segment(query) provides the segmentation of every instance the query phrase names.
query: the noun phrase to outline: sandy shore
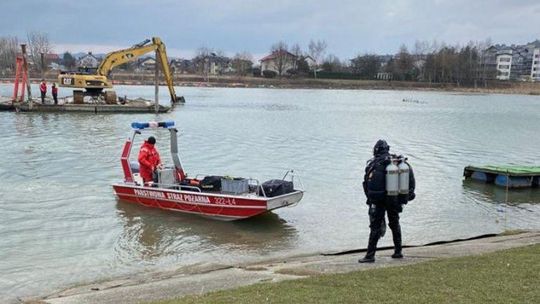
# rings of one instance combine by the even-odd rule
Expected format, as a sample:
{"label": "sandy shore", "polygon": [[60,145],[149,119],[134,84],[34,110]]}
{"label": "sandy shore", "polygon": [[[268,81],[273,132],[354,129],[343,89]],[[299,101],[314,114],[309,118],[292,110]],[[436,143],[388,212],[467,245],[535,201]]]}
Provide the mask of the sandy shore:
{"label": "sandy shore", "polygon": [[540,231],[531,231],[510,235],[491,235],[465,240],[459,240],[415,247],[408,247],[404,249],[405,258],[401,260],[391,259],[392,250],[388,248],[377,252],[377,261],[373,264],[360,264],[356,261],[364,255],[365,249],[360,249],[343,252],[330,252],[268,260],[256,263],[231,265],[219,264],[199,264],[163,272],[146,273],[67,289],[47,296],[25,299],[23,303],[49,303],[53,304],[68,303],[136,303],[168,299],[249,285],[261,282],[273,282],[303,278],[315,275],[346,272],[370,269],[380,267],[393,267],[419,263],[436,259],[476,255],[540,243]]}

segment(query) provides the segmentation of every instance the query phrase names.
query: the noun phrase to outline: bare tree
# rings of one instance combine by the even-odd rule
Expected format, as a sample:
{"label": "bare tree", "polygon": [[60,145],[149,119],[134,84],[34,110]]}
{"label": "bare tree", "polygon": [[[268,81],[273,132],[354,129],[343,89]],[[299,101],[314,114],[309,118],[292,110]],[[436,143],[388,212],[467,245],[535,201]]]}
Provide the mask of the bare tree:
{"label": "bare tree", "polygon": [[9,71],[13,71],[15,67],[15,60],[18,52],[19,44],[17,37],[0,37],[0,72]]}
{"label": "bare tree", "polygon": [[417,40],[416,41],[414,46],[413,55],[417,57],[424,55],[428,52],[430,47],[428,42],[427,41],[423,41]]}
{"label": "bare tree", "polygon": [[341,72],[343,69],[343,65],[339,58],[333,54],[329,54],[324,60],[322,64],[322,67],[324,71],[331,72]]}
{"label": "bare tree", "polygon": [[205,80],[208,75],[209,71],[209,57],[213,51],[212,49],[205,47],[201,47],[196,50],[196,55],[192,60],[193,63],[197,72],[198,72],[205,76]]}
{"label": "bare tree", "polygon": [[359,55],[355,58],[351,60],[351,66],[353,73],[358,74],[361,78],[368,79],[372,79],[376,78],[377,73],[378,73],[381,66],[381,61],[380,57],[374,54],[366,54],[364,55]]}
{"label": "bare tree", "polygon": [[47,65],[47,62],[41,62],[41,54],[45,55],[50,53],[52,49],[52,46],[46,33],[38,32],[29,32],[27,35],[29,55],[31,61],[34,65],[38,71],[43,72]]}
{"label": "bare tree", "polygon": [[277,71],[279,76],[282,76],[284,72],[286,72],[287,67],[293,64],[293,57],[291,53],[289,53],[287,43],[280,41],[272,46],[271,51],[272,55],[274,59],[274,65]]}
{"label": "bare tree", "polygon": [[[492,77],[493,76],[489,68],[488,67],[489,62],[490,58],[489,57],[487,53],[486,55],[486,50],[493,45],[491,38],[488,38],[484,41],[476,42],[476,48],[478,51],[480,55],[479,62],[480,60],[480,67],[476,70],[478,70],[477,74],[478,74],[477,78],[482,80],[484,87],[487,87],[487,79]],[[475,82],[475,88],[477,84]]]}
{"label": "bare tree", "polygon": [[196,57],[202,57],[209,56],[212,51],[213,53],[213,50],[209,48],[202,46],[204,47],[199,47],[196,51]]}
{"label": "bare tree", "polygon": [[242,52],[244,53],[237,53],[234,57],[232,61],[232,65],[238,75],[243,76],[250,72],[251,68],[253,64],[253,58],[251,54],[247,52]]}
{"label": "bare tree", "polygon": [[399,76],[400,80],[412,80],[412,75],[411,73],[414,66],[414,57],[409,54],[407,47],[403,44],[400,48],[399,52],[396,56],[395,67],[395,73]]}
{"label": "bare tree", "polygon": [[291,47],[290,52],[297,58],[294,60],[293,67],[296,71],[298,68],[298,60],[300,60],[303,55],[302,49],[298,43],[296,43]]}
{"label": "bare tree", "polygon": [[218,50],[214,50],[211,54],[211,55],[219,57],[225,57],[226,55],[224,51],[220,49],[216,49]]}
{"label": "bare tree", "polygon": [[315,78],[317,78],[317,73],[316,75],[317,68],[320,63],[320,62],[324,56],[327,47],[327,43],[323,40],[319,40],[315,41],[311,40],[309,44],[309,53],[315,62],[314,75]]}
{"label": "bare tree", "polygon": [[[72,70],[76,65],[76,60],[74,56],[69,52],[66,51],[63,55],[62,59],[62,63],[67,70]],[[127,62],[126,65],[128,64]]]}
{"label": "bare tree", "polygon": [[413,54],[414,61],[418,64],[415,66],[418,70],[418,78],[420,79],[424,79],[425,77],[425,64],[428,52],[430,47],[428,42],[424,41],[416,40],[413,51],[412,56]]}

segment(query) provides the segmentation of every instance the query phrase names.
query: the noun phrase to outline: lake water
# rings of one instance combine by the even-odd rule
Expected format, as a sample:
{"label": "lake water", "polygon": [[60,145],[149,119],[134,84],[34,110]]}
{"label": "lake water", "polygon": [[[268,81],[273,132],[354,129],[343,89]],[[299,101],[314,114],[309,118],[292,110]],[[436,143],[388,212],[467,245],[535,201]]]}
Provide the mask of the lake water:
{"label": "lake water", "polygon": [[[403,243],[410,245],[469,237],[512,229],[540,229],[540,189],[527,189],[509,193],[507,198],[504,189],[462,181],[463,168],[470,164],[540,164],[540,96],[472,95],[438,92],[192,88],[177,88],[177,93],[185,96],[187,103],[166,114],[117,115],[0,113],[1,140],[0,157],[0,298],[8,301],[20,296],[45,294],[70,285],[106,279],[137,272],[174,268],[196,263],[235,263],[296,254],[366,248],[369,230],[367,210],[361,184],[365,163],[371,156],[372,147],[379,138],[387,139],[393,152],[408,156],[417,176],[417,199],[407,205],[402,215]],[[185,169],[190,175],[207,174],[253,177],[263,180],[280,177],[289,169],[295,169],[307,191],[299,205],[246,221],[222,222],[146,208],[116,201],[110,185],[122,177],[119,159],[121,147],[130,130],[130,122],[140,120],[175,120],[180,131],[179,148]],[[153,98],[153,87],[117,86],[118,96]],[[168,160],[168,132],[156,133],[163,160]],[[0,84],[0,95],[9,96],[13,87]],[[390,233],[382,240],[381,245],[392,245]],[[161,99],[167,100],[167,90],[161,87]]]}

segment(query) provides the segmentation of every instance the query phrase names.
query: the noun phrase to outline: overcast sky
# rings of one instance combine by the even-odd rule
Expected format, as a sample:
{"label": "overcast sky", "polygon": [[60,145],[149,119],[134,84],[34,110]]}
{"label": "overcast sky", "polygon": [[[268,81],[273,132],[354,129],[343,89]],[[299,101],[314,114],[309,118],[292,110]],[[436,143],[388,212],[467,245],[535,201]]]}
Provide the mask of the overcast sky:
{"label": "overcast sky", "polygon": [[248,50],[257,59],[270,50],[270,46],[281,39],[290,45],[297,43],[306,50],[310,39],[324,40],[328,43],[327,54],[334,54],[343,59],[349,59],[361,53],[371,52],[383,54],[396,52],[402,43],[412,47],[416,40],[438,41],[453,44],[489,38],[496,43],[525,43],[540,38],[540,0],[436,0],[430,1],[408,0],[384,0],[374,1],[358,0],[306,1],[264,0],[224,0],[220,1],[200,0],[175,1],[171,0],[107,0],[52,0],[44,1],[22,0],[1,0],[0,5],[0,36],[17,36],[23,39],[28,31],[40,31],[48,33],[56,52],[70,51],[75,52],[83,51],[106,52],[130,46],[152,36],[159,36],[166,44],[170,56],[182,56],[190,58],[198,48],[203,46],[222,50],[229,55]]}

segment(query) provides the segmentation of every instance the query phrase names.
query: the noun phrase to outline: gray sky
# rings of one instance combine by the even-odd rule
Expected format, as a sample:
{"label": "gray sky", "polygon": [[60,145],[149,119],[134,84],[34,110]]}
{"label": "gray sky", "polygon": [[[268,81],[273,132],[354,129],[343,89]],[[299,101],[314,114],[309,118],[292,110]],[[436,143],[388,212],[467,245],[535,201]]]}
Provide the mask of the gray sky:
{"label": "gray sky", "polygon": [[191,57],[196,49],[203,46],[222,50],[229,55],[244,51],[252,53],[256,59],[268,52],[272,44],[280,40],[289,44],[298,43],[305,51],[311,38],[324,40],[328,43],[327,54],[334,54],[343,59],[349,59],[358,54],[369,52],[382,53],[395,53],[403,42],[411,48],[416,40],[443,41],[449,44],[463,43],[491,38],[494,43],[525,43],[540,38],[540,0],[438,0],[430,1],[408,0],[335,0],[331,1],[239,0],[212,1],[208,0],[185,0],[181,1],[165,0],[111,0],[107,1],[53,0],[44,1],[22,0],[1,0],[0,5],[0,36],[17,36],[22,39],[28,31],[40,31],[48,33],[56,52],[69,51],[76,52],[83,51],[106,52],[132,45],[152,36],[159,36],[166,44],[170,56]]}

